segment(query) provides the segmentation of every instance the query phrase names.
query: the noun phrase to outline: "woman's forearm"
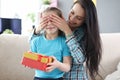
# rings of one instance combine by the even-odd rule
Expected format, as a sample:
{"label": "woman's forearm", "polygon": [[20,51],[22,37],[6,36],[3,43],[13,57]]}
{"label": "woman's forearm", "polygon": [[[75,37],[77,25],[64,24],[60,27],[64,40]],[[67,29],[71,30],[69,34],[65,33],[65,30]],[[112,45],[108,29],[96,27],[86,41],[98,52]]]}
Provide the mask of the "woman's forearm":
{"label": "woman's forearm", "polygon": [[84,53],[83,55],[83,50],[80,45],[77,41],[74,35],[73,35],[69,36],[69,37],[66,41],[67,44],[70,50],[71,54],[71,56],[75,59],[73,60],[77,63],[75,64],[82,64],[84,62],[85,58]]}

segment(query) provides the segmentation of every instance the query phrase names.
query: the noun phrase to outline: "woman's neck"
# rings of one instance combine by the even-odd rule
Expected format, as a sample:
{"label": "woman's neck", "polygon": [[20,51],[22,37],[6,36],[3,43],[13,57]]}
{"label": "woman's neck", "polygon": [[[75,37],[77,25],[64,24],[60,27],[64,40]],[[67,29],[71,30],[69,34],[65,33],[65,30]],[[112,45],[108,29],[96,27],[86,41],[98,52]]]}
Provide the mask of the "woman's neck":
{"label": "woman's neck", "polygon": [[72,32],[73,31],[77,28],[71,28]]}

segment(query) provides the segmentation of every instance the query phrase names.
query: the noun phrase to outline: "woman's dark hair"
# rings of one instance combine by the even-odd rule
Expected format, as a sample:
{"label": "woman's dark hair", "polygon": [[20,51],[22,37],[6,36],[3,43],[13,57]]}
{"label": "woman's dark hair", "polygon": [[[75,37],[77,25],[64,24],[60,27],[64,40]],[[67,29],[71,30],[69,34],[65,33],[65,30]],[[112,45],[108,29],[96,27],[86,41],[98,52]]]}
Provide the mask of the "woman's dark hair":
{"label": "woman's dark hair", "polygon": [[99,70],[99,66],[101,58],[102,52],[101,45],[101,41],[99,31],[98,21],[97,17],[97,13],[96,8],[93,2],[91,1],[93,0],[78,0],[73,4],[80,4],[83,8],[84,9],[86,14],[85,13],[86,17],[85,22],[82,24],[84,25],[82,25],[85,30],[85,34],[84,38],[85,44],[85,48],[86,64],[87,68],[89,71],[90,76],[92,80],[97,80],[95,79],[96,75],[99,75],[98,70]]}
{"label": "woman's dark hair", "polygon": [[[54,11],[58,16],[62,18],[62,11],[59,9],[55,7],[50,7],[46,8],[43,12],[43,14],[47,12]],[[60,36],[64,36],[64,33],[60,30],[59,29],[59,34]]]}

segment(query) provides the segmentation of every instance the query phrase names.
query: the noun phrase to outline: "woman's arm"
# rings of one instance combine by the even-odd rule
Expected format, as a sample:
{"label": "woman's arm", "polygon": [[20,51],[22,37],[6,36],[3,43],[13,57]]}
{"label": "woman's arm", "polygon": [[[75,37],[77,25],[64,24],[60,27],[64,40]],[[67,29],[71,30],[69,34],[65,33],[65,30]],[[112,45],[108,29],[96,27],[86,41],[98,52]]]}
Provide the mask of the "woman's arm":
{"label": "woman's arm", "polygon": [[[75,36],[70,28],[65,20],[65,19],[59,17],[55,15],[53,15],[52,14],[51,19],[54,25],[56,25],[58,28],[64,32],[67,39],[67,41],[66,41],[68,46],[70,49],[71,55],[73,58],[75,62],[76,63],[78,64],[82,64],[84,62],[85,58],[84,53],[83,55],[83,51],[80,45],[81,44],[77,42],[80,41],[82,37],[80,36],[83,36],[83,32],[82,35],[80,32],[80,35],[78,30],[77,35],[78,33],[77,37],[78,35],[77,39],[76,36]],[[78,38],[79,36],[79,40]]]}
{"label": "woman's arm", "polygon": [[[71,55],[73,58],[75,63],[80,64],[81,64],[85,61],[85,57],[83,53],[84,53],[83,49],[81,48],[80,43],[79,44],[75,36],[75,35],[72,35],[68,37],[66,41],[67,44],[70,50],[71,54]],[[81,33],[81,35],[82,35],[82,34]]]}

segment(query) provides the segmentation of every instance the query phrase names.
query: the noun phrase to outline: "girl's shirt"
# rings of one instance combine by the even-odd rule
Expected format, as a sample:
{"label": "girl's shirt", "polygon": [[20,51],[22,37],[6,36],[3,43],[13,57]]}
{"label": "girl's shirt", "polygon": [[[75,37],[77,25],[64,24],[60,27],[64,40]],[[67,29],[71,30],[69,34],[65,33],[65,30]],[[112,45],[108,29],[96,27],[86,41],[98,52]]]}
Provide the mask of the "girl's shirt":
{"label": "girl's shirt", "polygon": [[[60,60],[58,61],[63,62],[63,57],[68,56],[70,56],[70,52],[69,49],[66,44],[65,41],[66,40],[65,37],[61,36],[58,37],[53,40],[49,40],[45,38],[44,34],[43,34],[38,37],[32,39],[31,42],[31,51],[34,52],[38,53],[39,55],[39,53],[47,56],[55,56],[57,60]],[[35,70],[35,77],[48,78],[59,78],[63,76],[64,72],[63,72],[58,69],[56,69],[51,72],[46,72],[39,70]]]}

